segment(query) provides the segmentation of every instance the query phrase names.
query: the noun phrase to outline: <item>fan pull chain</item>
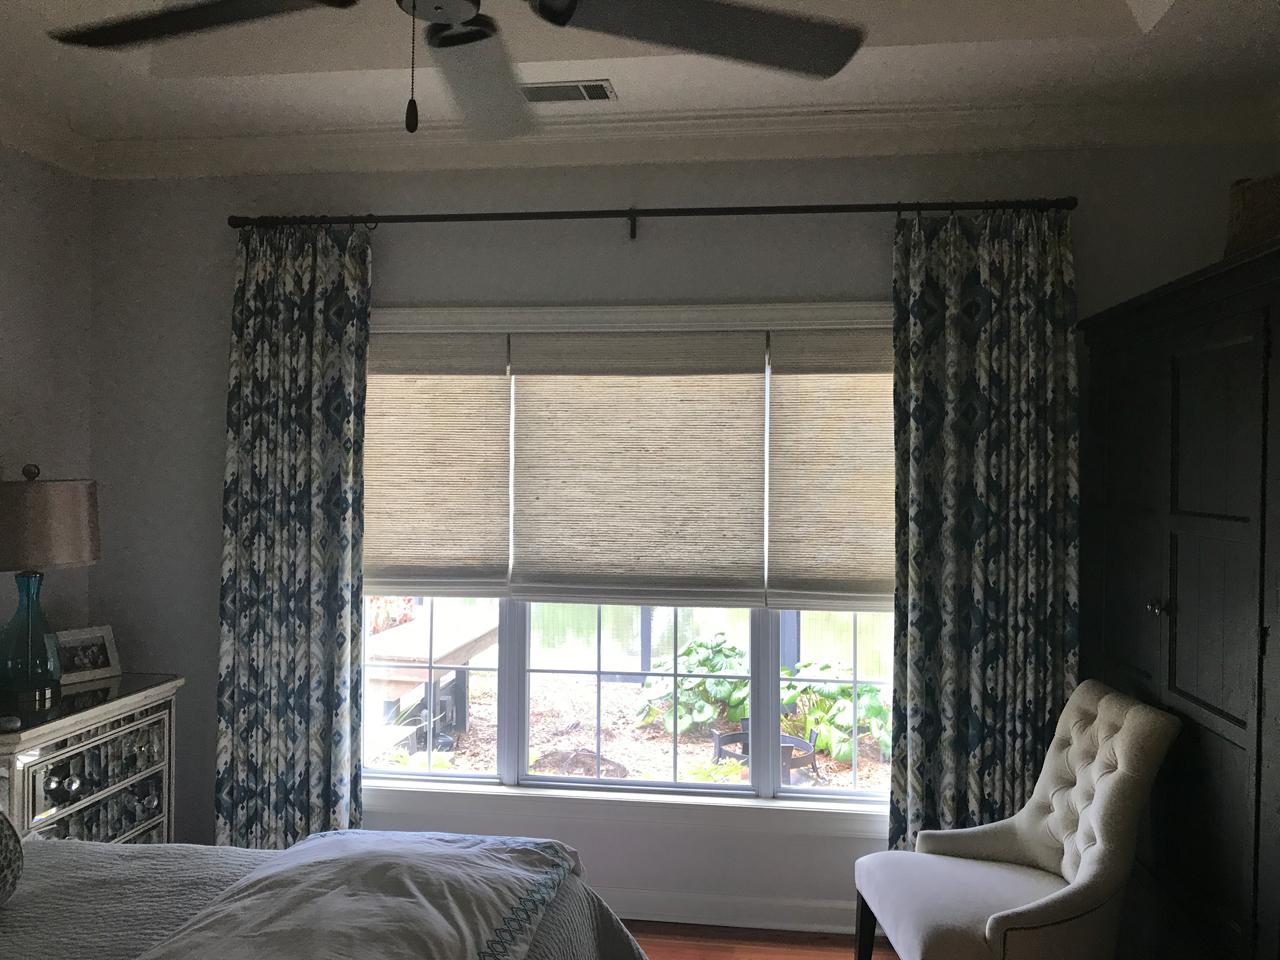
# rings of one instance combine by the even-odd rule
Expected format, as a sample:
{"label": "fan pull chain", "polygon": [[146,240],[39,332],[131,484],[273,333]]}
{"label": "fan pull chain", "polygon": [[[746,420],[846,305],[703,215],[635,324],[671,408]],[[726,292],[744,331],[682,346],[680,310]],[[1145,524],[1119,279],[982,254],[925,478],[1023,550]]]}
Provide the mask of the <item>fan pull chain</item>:
{"label": "fan pull chain", "polygon": [[411,62],[410,85],[410,97],[406,108],[405,119],[406,130],[410,133],[414,133],[418,128],[418,109],[415,96],[416,58],[416,32],[418,22],[416,16],[416,0],[414,0],[412,7],[412,13],[410,21],[411,27]]}

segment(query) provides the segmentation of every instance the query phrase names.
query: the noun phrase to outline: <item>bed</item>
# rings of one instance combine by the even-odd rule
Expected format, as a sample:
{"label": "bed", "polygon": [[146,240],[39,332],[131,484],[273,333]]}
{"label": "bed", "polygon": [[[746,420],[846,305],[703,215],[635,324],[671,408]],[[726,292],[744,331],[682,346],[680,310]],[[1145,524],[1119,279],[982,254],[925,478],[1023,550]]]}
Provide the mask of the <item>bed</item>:
{"label": "bed", "polygon": [[[187,927],[217,899],[278,862],[282,853],[184,845],[119,845],[82,842],[30,840],[23,844],[25,863],[16,893],[0,910],[0,940],[5,954],[29,960],[64,960],[75,956],[95,960],[136,960]],[[645,960],[644,955],[619,920],[576,873],[567,872],[534,924],[524,960]],[[441,954],[429,960],[454,960]],[[402,835],[407,838],[441,835]]]}

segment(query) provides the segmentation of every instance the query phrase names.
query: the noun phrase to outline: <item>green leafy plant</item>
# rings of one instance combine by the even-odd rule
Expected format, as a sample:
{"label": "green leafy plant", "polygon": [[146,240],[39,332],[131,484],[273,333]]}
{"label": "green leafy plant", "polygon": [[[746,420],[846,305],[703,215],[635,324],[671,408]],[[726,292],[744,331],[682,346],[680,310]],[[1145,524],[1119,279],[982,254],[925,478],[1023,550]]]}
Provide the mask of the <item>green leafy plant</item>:
{"label": "green leafy plant", "polygon": [[433,751],[428,765],[426,751],[411,754],[403,748],[397,748],[388,755],[390,765],[398,768],[402,767],[420,771],[443,772],[451,771],[454,767],[454,754],[441,751]]}
{"label": "green leafy plant", "polygon": [[[737,723],[749,715],[750,682],[742,679],[727,679],[715,676],[680,676],[676,683],[678,709],[674,709],[670,680],[654,676],[644,681],[647,700],[638,713],[638,726],[661,722],[667,731],[683,734],[694,728],[705,727],[717,722]],[[711,640],[694,639],[679,653],[680,672],[710,674],[745,669],[746,652],[728,641],[723,633],[719,633]],[[671,669],[669,662],[654,664],[657,670]]]}
{"label": "green leafy plant", "polygon": [[856,723],[875,738],[883,757],[888,757],[891,749],[891,712],[881,699],[880,688],[874,684],[858,684],[856,690],[852,683],[820,679],[833,672],[831,664],[799,664],[794,671],[784,670],[786,678],[801,675],[818,679],[804,680],[784,679],[781,685],[782,703],[787,706],[795,706],[795,711],[783,714],[782,722],[784,733],[807,738],[816,731],[815,749],[828,755],[838,762],[853,763],[856,743],[853,734]]}
{"label": "green leafy plant", "polygon": [[739,783],[748,778],[749,772],[749,767],[744,761],[733,759],[724,759],[719,761],[709,761],[695,765],[684,771],[687,779],[699,782],[718,783]]}
{"label": "green leafy plant", "polygon": [[883,701],[881,688],[874,684],[859,684],[857,692],[858,698],[859,716],[879,745],[881,758],[886,760],[890,757],[892,748],[892,716],[891,707]]}

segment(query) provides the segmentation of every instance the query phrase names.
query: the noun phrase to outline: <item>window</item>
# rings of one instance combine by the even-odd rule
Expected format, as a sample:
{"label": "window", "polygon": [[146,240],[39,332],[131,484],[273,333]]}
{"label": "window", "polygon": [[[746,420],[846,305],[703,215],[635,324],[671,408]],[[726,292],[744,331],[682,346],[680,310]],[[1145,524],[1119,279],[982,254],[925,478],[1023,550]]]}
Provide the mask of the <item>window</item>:
{"label": "window", "polygon": [[892,630],[893,499],[892,378],[887,327],[832,330],[510,333],[376,332],[371,344],[365,451],[365,767],[373,773],[411,777],[758,796],[881,795],[887,792]]}
{"label": "window", "polygon": [[748,783],[748,760],[739,743],[716,758],[720,735],[737,732],[750,711],[750,610],[534,603],[529,610],[527,778],[564,778],[655,783]]}
{"label": "window", "polygon": [[372,596],[365,599],[365,763],[371,769],[497,777],[499,631],[499,601],[492,599],[429,598]]}
{"label": "window", "polygon": [[[892,613],[807,611],[781,613],[780,734],[786,744],[792,736],[802,741],[783,764],[783,783],[802,788],[826,787],[876,793],[888,793],[892,662]],[[811,749],[814,756],[808,764],[799,762]]]}

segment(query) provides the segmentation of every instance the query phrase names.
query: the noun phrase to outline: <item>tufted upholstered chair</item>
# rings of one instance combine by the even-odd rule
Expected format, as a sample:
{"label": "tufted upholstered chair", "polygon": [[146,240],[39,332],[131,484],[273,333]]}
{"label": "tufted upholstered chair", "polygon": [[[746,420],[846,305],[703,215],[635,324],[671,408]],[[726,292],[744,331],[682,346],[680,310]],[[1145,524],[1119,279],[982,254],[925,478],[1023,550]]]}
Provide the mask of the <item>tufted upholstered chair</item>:
{"label": "tufted upholstered chair", "polygon": [[1063,711],[1031,800],[1012,818],[976,828],[919,832],[916,852],[890,851],[859,858],[854,866],[859,905],[858,960],[870,960],[877,919],[902,960],[1108,960],[1113,956],[1122,900],[1133,861],[1138,823],[1157,771],[1181,724],[1176,718],[1091,680],[1078,686]]}

